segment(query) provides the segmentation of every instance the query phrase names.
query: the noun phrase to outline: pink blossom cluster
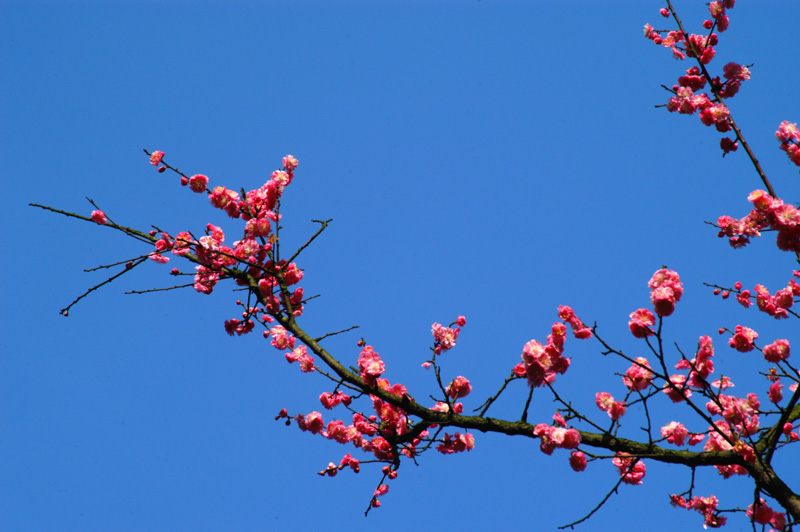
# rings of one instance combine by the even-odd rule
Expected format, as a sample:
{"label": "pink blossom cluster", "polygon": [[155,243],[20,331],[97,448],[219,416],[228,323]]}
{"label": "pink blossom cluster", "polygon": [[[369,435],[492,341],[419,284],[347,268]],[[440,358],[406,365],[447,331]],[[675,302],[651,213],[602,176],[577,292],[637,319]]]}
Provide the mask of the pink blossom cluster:
{"label": "pink blossom cluster", "polygon": [[[714,422],[714,426],[708,431],[708,438],[704,446],[704,450],[709,452],[720,451],[728,451],[733,450],[739,454],[748,461],[752,462],[755,458],[754,452],[752,448],[748,446],[734,434],[726,420],[720,419]],[[714,466],[724,478],[728,478],[734,475],[746,475],[747,471],[744,467],[738,464],[733,464],[729,465],[718,465]]]}
{"label": "pink blossom cluster", "polygon": [[[410,422],[404,410],[380,399],[378,396],[369,396],[373,402],[373,407],[381,423],[381,429],[383,434],[395,434],[400,435],[408,433]],[[385,379],[377,379],[377,386],[397,397],[407,396],[408,392],[406,387],[401,384],[396,384],[392,385]]]}
{"label": "pink blossom cluster", "polygon": [[572,308],[568,306],[563,305],[558,307],[558,317],[561,319],[572,328],[575,338],[582,339],[587,339],[592,337],[592,330],[584,324],[575,314]]}
{"label": "pink blossom cluster", "polygon": [[300,345],[290,352],[285,354],[286,361],[290,363],[299,362],[300,364],[301,371],[305,373],[309,373],[315,370],[313,357],[309,354],[306,345]]}
{"label": "pink blossom cluster", "polygon": [[460,327],[464,326],[466,322],[466,318],[463,316],[459,316],[456,323],[459,327],[445,327],[438,323],[434,323],[432,326],[432,332],[434,339],[434,352],[436,356],[443,352],[453,348],[456,344],[457,337],[461,331]]}
{"label": "pink blossom cluster", "polygon": [[787,156],[795,165],[800,166],[800,131],[795,123],[791,123],[783,120],[775,134],[776,138],[780,143],[780,149],[786,152]]}
{"label": "pink blossom cluster", "polygon": [[755,393],[748,393],[746,399],[724,394],[721,394],[715,398],[707,402],[706,408],[712,416],[721,415],[728,424],[728,426],[735,428],[740,434],[746,436],[755,434],[759,427],[759,415],[760,401]]}
{"label": "pink blossom cluster", "polygon": [[323,406],[327,409],[331,409],[339,404],[343,404],[348,407],[352,402],[352,398],[341,391],[336,391],[335,393],[325,392],[320,395],[319,399]]}
{"label": "pink blossom cluster", "polygon": [[[255,322],[249,318],[242,321],[236,319],[225,320],[224,326],[225,330],[230,336],[247,334],[253,330],[255,326]],[[243,313],[245,318],[250,314],[247,313]]]}
{"label": "pink blossom cluster", "polygon": [[743,352],[747,352],[752,351],[755,347],[754,342],[757,337],[758,339],[758,333],[752,329],[737,324],[733,335],[729,340],[729,345],[738,351]]}
{"label": "pink blossom cluster", "polygon": [[563,350],[563,343],[566,336],[566,327],[561,323],[556,322],[552,328],[552,332],[548,337],[548,343],[544,346],[536,340],[532,340],[525,344],[522,355],[522,368],[530,385],[536,387],[553,382],[557,374],[563,374],[569,367],[570,359],[562,356]]}
{"label": "pink blossom cluster", "polygon": [[778,339],[763,348],[762,353],[765,359],[766,360],[771,363],[776,363],[788,359],[790,355],[790,344],[788,340],[782,339]]}
{"label": "pink blossom cluster", "polygon": [[618,420],[621,416],[625,414],[627,407],[624,401],[617,401],[607,392],[600,392],[596,394],[595,402],[599,409],[605,411],[613,421]]}
{"label": "pink blossom cluster", "polygon": [[779,249],[796,253],[800,252],[800,210],[792,205],[786,204],[780,199],[774,198],[762,190],[755,190],[748,196],[748,200],[753,204],[753,208],[749,214],[740,220],[727,216],[718,217],[717,224],[720,230],[718,236],[728,236],[730,243],[735,248],[742,247],[749,243],[749,237],[760,236],[762,230],[769,229],[777,231],[776,244]]}
{"label": "pink blossom cluster", "polygon": [[452,436],[446,432],[443,440],[444,441],[435,448],[442,454],[452,454],[467,451],[471,451],[474,447],[474,439],[473,434],[456,432]]}
{"label": "pink blossom cluster", "polygon": [[650,368],[649,361],[643,357],[636,357],[631,366],[626,372],[622,380],[624,385],[631,391],[641,391],[651,386],[654,375]]}
{"label": "pink blossom cluster", "polygon": [[585,325],[575,314],[572,308],[568,306],[559,306],[558,315],[565,323],[556,322],[552,325],[551,332],[544,346],[536,340],[532,340],[525,344],[522,355],[522,362],[512,370],[517,376],[526,376],[530,385],[536,387],[552,383],[557,374],[563,374],[568,368],[570,364],[570,359],[562,356],[567,332],[565,324],[569,324],[573,331],[573,335],[579,339],[587,339],[593,336],[592,330]]}
{"label": "pink blossom cluster", "polygon": [[696,511],[703,515],[705,526],[712,528],[718,528],[726,524],[727,518],[718,514],[717,509],[719,502],[716,496],[712,495],[708,497],[704,498],[695,495],[690,501],[681,496],[674,494],[670,496],[671,504],[678,507]]}
{"label": "pink blossom cluster", "polygon": [[653,303],[656,314],[662,317],[668,316],[672,314],[675,308],[675,304],[680,300],[683,292],[683,288],[679,276],[675,271],[662,268],[654,273],[647,286],[651,289],[651,302]]}
{"label": "pink blossom cluster", "polygon": [[385,371],[385,365],[380,356],[370,345],[364,346],[358,358],[358,367],[361,377],[367,385],[374,386],[377,384],[377,380]]}
{"label": "pink blossom cluster", "polygon": [[[738,93],[742,82],[750,79],[750,72],[747,67],[734,63],[728,63],[723,68],[723,81],[719,76],[712,78],[705,70],[705,65],[709,64],[716,54],[714,47],[718,44],[718,36],[712,30],[725,31],[729,28],[729,20],[726,10],[734,7],[735,1],[731,0],[709,2],[709,12],[712,18],[703,23],[704,28],[712,31],[706,36],[695,34],[687,35],[680,31],[669,31],[662,37],[663,31],[657,31],[649,24],[645,25],[644,36],[655,43],[671,49],[674,58],[682,60],[687,57],[696,58],[699,64],[687,70],[685,75],[678,78],[678,83],[672,87],[673,96],[669,99],[666,106],[668,111],[686,114],[694,114],[698,110],[701,122],[707,126],[713,126],[722,133],[732,130],[729,110],[721,101],[732,97]],[[725,137],[719,142],[724,155],[738,150],[738,140]],[[706,81],[710,81],[712,95],[696,93],[706,86]],[[659,13],[665,17],[670,17],[670,11],[663,7]]]}
{"label": "pink blossom cluster", "polygon": [[[792,307],[794,303],[794,297],[800,296],[800,285],[794,279],[790,279],[786,288],[778,290],[774,295],[771,295],[768,289],[761,284],[757,284],[754,289],[756,296],[753,296],[751,290],[741,290],[743,285],[739,282],[734,283],[734,289],[738,292],[735,298],[743,307],[748,308],[752,306],[752,299],[755,299],[757,308],[761,311],[777,319],[788,318],[788,309]],[[718,287],[714,291],[715,296],[721,294],[724,300],[730,295],[730,290],[723,291]]]}
{"label": "pink blossom cluster", "polygon": [[462,376],[458,376],[453,381],[445,390],[448,396],[453,400],[465,397],[473,390],[468,380]]}
{"label": "pink blossom cluster", "polygon": [[749,505],[745,515],[751,518],[752,522],[763,525],[770,525],[779,531],[782,531],[786,525],[786,517],[785,513],[776,512],[766,504],[763,498],[759,498],[758,502]]}
{"label": "pink blossom cluster", "polygon": [[684,425],[675,421],[673,421],[662,427],[660,431],[662,436],[666,438],[668,442],[680,447],[687,443],[690,445],[695,445],[705,438],[705,434],[696,434],[690,433]]}
{"label": "pink blossom cluster", "polygon": [[628,454],[623,452],[617,452],[615,456],[612,460],[613,465],[618,468],[623,482],[632,485],[637,485],[641,484],[646,472],[646,467],[643,461]]}
{"label": "pink blossom cluster", "polygon": [[[536,425],[533,431],[534,435],[540,438],[540,449],[544,454],[551,455],[556,448],[573,449],[577,448],[581,441],[581,437],[580,433],[577,429],[561,427],[542,423]],[[585,457],[584,459],[584,468],[585,466]]]}
{"label": "pink blossom cluster", "polygon": [[276,325],[269,330],[269,333],[272,338],[270,342],[272,346],[279,350],[295,349],[296,337],[288,332],[285,328],[279,325]]}
{"label": "pink blossom cluster", "polygon": [[690,360],[683,359],[675,365],[675,369],[688,369],[690,370],[687,382],[689,386],[703,388],[707,378],[714,370],[713,358],[714,354],[713,342],[710,336],[703,336],[699,338],[698,347],[695,357]]}
{"label": "pink blossom cluster", "polygon": [[[244,198],[234,191],[219,185],[208,191],[209,177],[199,174],[189,177],[181,174],[181,183],[197,193],[208,192],[209,201],[213,206],[223,210],[232,218],[241,218],[246,221],[243,238],[233,243],[233,248],[224,245],[225,236],[221,228],[208,223],[206,235],[196,240],[189,232],[180,232],[173,243],[165,232],[156,243],[156,251],[150,255],[152,259],[162,263],[168,260],[163,254],[171,249],[174,254],[182,256],[193,252],[201,263],[197,268],[194,286],[198,292],[210,294],[218,281],[227,275],[226,269],[239,265],[255,279],[267,303],[262,310],[266,314],[278,313],[286,302],[274,294],[279,286],[278,275],[282,276],[287,286],[295,285],[303,278],[303,273],[295,263],[280,262],[276,264],[267,258],[272,248],[272,242],[264,239],[271,235],[271,224],[279,221],[274,209],[286,186],[291,183],[298,161],[289,154],[283,158],[283,168],[272,173],[269,180],[261,187],[246,193]],[[302,314],[303,293],[302,288],[296,288],[289,299],[292,314],[297,316]],[[246,322],[227,320],[226,329],[232,334],[244,334],[253,329]],[[169,167],[164,161],[164,152],[155,151],[150,154],[150,162],[161,171]],[[101,215],[95,215],[98,221]]]}

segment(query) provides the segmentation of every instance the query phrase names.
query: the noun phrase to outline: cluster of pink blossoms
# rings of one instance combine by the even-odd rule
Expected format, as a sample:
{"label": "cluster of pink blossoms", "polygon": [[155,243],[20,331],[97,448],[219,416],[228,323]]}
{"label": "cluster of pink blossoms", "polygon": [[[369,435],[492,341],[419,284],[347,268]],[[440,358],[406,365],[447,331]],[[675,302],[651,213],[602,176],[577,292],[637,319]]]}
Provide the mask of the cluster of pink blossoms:
{"label": "cluster of pink blossoms", "polygon": [[771,196],[763,190],[755,190],[748,196],[748,200],[753,204],[753,208],[749,214],[743,218],[738,220],[729,216],[720,216],[716,222],[720,230],[718,236],[723,237],[727,236],[732,247],[737,248],[747,245],[750,241],[750,237],[760,236],[762,230],[772,230],[777,231],[776,244],[779,249],[796,253],[800,253],[800,210],[793,206]]}
{"label": "cluster of pink blossoms", "polygon": [[552,383],[557,374],[563,374],[568,368],[570,364],[570,359],[562,356],[567,330],[565,323],[571,326],[574,336],[579,339],[592,338],[592,331],[575,315],[573,310],[567,306],[559,306],[558,315],[566,323],[555,322],[551,329],[551,333],[547,338],[547,342],[544,346],[536,340],[531,340],[523,347],[522,362],[513,369],[515,375],[526,376],[530,385],[536,387]]}
{"label": "cluster of pink blossoms", "polygon": [[[788,318],[788,309],[794,305],[794,296],[800,296],[800,284],[791,278],[786,288],[778,290],[774,295],[771,295],[768,289],[763,285],[757,284],[753,290],[756,294],[755,298],[749,290],[742,290],[742,285],[739,281],[734,284],[734,288],[737,292],[736,299],[740,304],[746,308],[752,307],[752,299],[754,298],[758,309],[763,312],[777,319]],[[713,291],[715,295],[721,295],[723,299],[727,299],[730,294],[729,290],[723,291],[718,288]],[[800,273],[796,271],[796,275]]]}
{"label": "cluster of pink blossoms", "polygon": [[787,156],[795,165],[800,166],[800,131],[795,123],[791,123],[783,120],[775,134],[776,138],[780,143],[780,149],[786,152]]}
{"label": "cluster of pink blossoms", "polygon": [[662,427],[660,431],[663,437],[670,443],[680,447],[687,443],[690,445],[695,445],[704,439],[705,435],[703,434],[696,434],[690,433],[684,425],[675,421],[673,421]]}
{"label": "cluster of pink blossoms", "polygon": [[612,460],[612,462],[619,470],[623,482],[632,485],[637,485],[641,484],[646,472],[646,467],[643,461],[628,454],[623,452],[618,452]]}
{"label": "cluster of pink blossoms", "polygon": [[678,274],[674,271],[663,268],[654,273],[647,286],[651,289],[651,302],[653,303],[656,314],[663,317],[670,316],[673,312],[676,304],[681,298],[683,291],[683,287]]}
{"label": "cluster of pink blossoms", "polygon": [[670,495],[671,504],[678,507],[696,511],[703,515],[705,526],[713,528],[718,528],[724,525],[728,521],[726,517],[718,515],[716,510],[719,503],[718,499],[714,495],[704,498],[697,496],[690,500],[688,500],[681,496],[672,494],[674,495]]}
{"label": "cluster of pink blossoms", "polygon": [[[285,186],[291,183],[298,161],[292,155],[283,157],[283,168],[272,173],[269,181],[260,188],[249,192],[242,198],[235,192],[219,186],[208,192],[208,176],[198,174],[190,177],[181,174],[181,184],[200,194],[207,191],[211,205],[225,211],[231,218],[240,218],[246,221],[243,238],[229,246],[224,245],[225,236],[221,228],[208,223],[205,235],[197,239],[189,232],[179,232],[174,240],[164,231],[155,244],[156,250],[149,255],[152,260],[163,263],[168,262],[167,251],[182,257],[193,252],[201,264],[196,267],[194,287],[198,292],[210,294],[217,283],[228,274],[227,268],[242,267],[256,280],[266,302],[263,308],[248,308],[243,314],[243,320],[233,319],[225,321],[225,329],[230,335],[250,333],[254,328],[253,317],[265,324],[274,321],[270,315],[285,309],[297,317],[303,313],[303,288],[296,288],[290,295],[287,302],[277,296],[276,291],[279,287],[278,275],[282,276],[287,286],[295,285],[302,279],[303,273],[295,263],[288,264],[285,260],[275,263],[269,259],[273,243],[265,238],[271,235],[271,223],[277,223],[278,217],[274,210]],[[294,348],[294,344],[283,346],[287,337],[273,334],[273,345],[281,344],[280,349],[294,349],[285,355],[289,362],[300,362],[302,371],[314,371],[313,359],[304,349]],[[177,171],[164,162],[164,152],[154,151],[150,156],[150,161],[162,173],[167,167]],[[92,218],[98,223],[107,223],[102,212],[96,210]],[[181,273],[173,268],[173,276]]]}
{"label": "cluster of pink blossoms", "polygon": [[[732,97],[739,92],[742,82],[750,79],[750,71],[745,67],[736,63],[728,63],[723,68],[724,82],[718,77],[712,78],[698,66],[688,69],[684,76],[679,77],[677,84],[672,87],[673,96],[667,102],[667,111],[693,115],[698,110],[701,122],[707,126],[713,126],[722,133],[732,130],[729,109],[720,101]],[[688,57],[696,58],[701,65],[708,65],[715,56],[715,47],[718,43],[718,36],[712,30],[725,31],[729,28],[729,19],[725,10],[734,8],[735,0],[711,1],[708,8],[712,19],[704,21],[703,27],[713,32],[706,36],[694,34],[687,35],[678,30],[666,32],[666,37],[647,23],[644,29],[644,36],[655,43],[671,49],[674,58],[682,60]],[[738,150],[738,140],[725,137],[719,142],[724,154]],[[705,87],[709,79],[713,95],[695,93]],[[664,7],[659,13],[667,19],[670,15],[670,11]]]}
{"label": "cluster of pink blossoms", "polygon": [[[654,273],[647,285],[651,290],[651,298],[656,314],[663,317],[671,315],[674,311],[675,305],[680,299],[683,293],[683,287],[678,274],[674,271],[663,268]],[[629,328],[634,337],[642,338],[655,334],[651,328],[655,323],[655,315],[648,309],[641,308],[630,314]]]}
{"label": "cluster of pink blossoms", "polygon": [[463,327],[466,323],[466,318],[463,316],[459,316],[454,324],[459,326],[457,327],[445,327],[438,323],[434,323],[432,326],[432,332],[435,344],[434,347],[434,352],[436,356],[443,352],[453,348],[456,344],[457,337],[461,331],[460,327]]}
{"label": "cluster of pink blossoms", "polygon": [[625,414],[627,406],[624,402],[614,400],[613,396],[606,392],[600,392],[596,394],[596,403],[599,409],[607,412],[610,418],[614,421],[618,420],[621,416]]}
{"label": "cluster of pink blossoms", "polygon": [[[574,449],[577,448],[581,441],[581,437],[579,431],[573,428],[568,428],[541,423],[536,425],[533,431],[533,435],[540,437],[540,449],[544,454],[551,455],[556,448]],[[583,464],[585,469],[585,457]]]}

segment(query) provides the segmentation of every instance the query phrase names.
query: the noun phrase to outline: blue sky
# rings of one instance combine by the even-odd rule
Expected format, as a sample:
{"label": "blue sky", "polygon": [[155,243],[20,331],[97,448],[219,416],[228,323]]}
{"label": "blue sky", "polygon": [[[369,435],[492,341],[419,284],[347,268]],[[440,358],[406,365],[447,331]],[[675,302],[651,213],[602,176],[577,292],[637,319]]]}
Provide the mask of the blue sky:
{"label": "blue sky", "polygon": [[[390,381],[406,383],[417,398],[434,392],[432,376],[419,367],[428,355],[430,324],[468,317],[457,348],[443,358],[445,375],[470,377],[474,391],[464,406],[472,409],[496,390],[530,338],[545,339],[559,304],[568,304],[626,352],[642,350],[626,331],[628,313],[648,304],[647,280],[663,263],[680,272],[687,292],[667,325],[667,338],[691,352],[699,335],[743,323],[770,337],[791,337],[786,326],[713,297],[702,283],[784,286],[793,264],[768,238],[735,253],[703,221],[747,213],[746,195],[760,185],[743,152],[721,159],[717,145],[720,135],[692,117],[667,115],[665,90],[688,67],[642,37],[645,22],[664,28],[659,2],[481,2],[5,2],[0,19],[2,86],[3,225],[6,237],[0,369],[0,519],[8,530],[345,530],[367,526],[378,529],[553,529],[585,515],[617,480],[610,462],[593,464],[581,475],[569,470],[566,451],[545,457],[534,440],[476,434],[476,450],[457,456],[424,455],[418,467],[405,463],[378,511],[362,514],[381,475],[375,467],[324,479],[315,474],[350,449],[272,421],[283,406],[293,413],[321,410],[317,396],[328,388],[324,380],[301,373],[257,335],[232,339],[223,332],[223,320],[237,316],[236,295],[221,285],[208,297],[189,291],[124,296],[123,291],[170,285],[169,267],[150,263],[86,298],[65,320],[57,311],[106,276],[81,271],[149,251],[109,230],[31,209],[30,201],[90,214],[89,195],[118,223],[146,229],[151,223],[174,233],[216,223],[235,235],[236,224],[148,164],[141,148],[164,150],[170,163],[233,189],[259,187],[288,152],[300,158],[300,167],[283,203],[286,242],[302,243],[316,229],[310,219],[335,219],[326,234],[302,256],[305,294],[322,294],[308,305],[302,322],[313,336],[359,324],[359,331],[325,341],[330,352],[354,365],[361,335],[385,358]],[[789,202],[799,197],[798,175],[772,137],[781,120],[800,121],[796,57],[784,36],[796,34],[800,16],[789,1],[738,2],[712,67],[718,71],[729,61],[752,64],[753,77],[731,103],[733,113],[778,191]],[[621,522],[640,524],[645,514],[648,530],[700,529],[700,517],[668,506],[667,495],[688,488],[688,472],[651,463],[643,486],[626,486],[582,529],[618,530]],[[573,366],[559,381],[559,390],[602,420],[592,401],[597,390],[624,395],[617,376],[627,364],[602,356],[596,342],[567,342]],[[750,483],[701,472],[699,494],[717,493],[724,509],[748,504]],[[755,360],[723,348],[719,338],[717,370],[760,387]],[[517,418],[526,396],[522,385],[508,391],[493,415]],[[676,8],[693,31],[706,16],[700,2],[677,1]],[[531,421],[548,421],[556,407],[544,393],[535,395]],[[682,413],[666,404],[656,413],[664,424]],[[798,466],[789,457],[779,470],[797,478]],[[629,436],[639,432],[635,413],[623,425]]]}

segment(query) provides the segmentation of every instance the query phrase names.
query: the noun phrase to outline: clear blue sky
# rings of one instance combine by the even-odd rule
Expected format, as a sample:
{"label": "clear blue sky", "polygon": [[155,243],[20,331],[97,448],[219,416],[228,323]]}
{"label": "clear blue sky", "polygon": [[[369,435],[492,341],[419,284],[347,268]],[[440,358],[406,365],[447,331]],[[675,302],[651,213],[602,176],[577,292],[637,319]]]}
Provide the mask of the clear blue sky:
{"label": "clear blue sky", "polygon": [[[627,315],[648,303],[647,279],[664,263],[680,272],[687,292],[667,326],[669,340],[691,352],[699,336],[741,323],[757,328],[765,338],[789,337],[789,327],[715,299],[701,282],[784,285],[793,263],[767,239],[735,253],[702,221],[747,213],[746,195],[760,185],[743,153],[721,159],[717,134],[693,117],[667,115],[665,90],[687,67],[641,36],[646,21],[663,28],[659,2],[481,2],[5,2],[0,10],[3,225],[5,234],[0,379],[0,528],[7,530],[333,530],[552,529],[584,515],[619,478],[610,463],[594,463],[581,475],[569,470],[566,451],[544,457],[535,440],[476,434],[476,450],[461,456],[424,455],[418,468],[406,462],[379,509],[365,520],[363,512],[381,475],[375,467],[324,479],[315,474],[350,449],[272,421],[283,406],[296,413],[322,409],[316,397],[328,388],[324,380],[301,373],[257,335],[231,339],[222,322],[237,315],[236,296],[222,285],[209,297],[189,291],[134,296],[123,291],[170,285],[169,266],[149,265],[87,297],[65,320],[57,311],[104,277],[81,269],[138,256],[147,250],[109,230],[28,208],[32,201],[89,214],[88,195],[120,224],[199,232],[210,221],[233,232],[236,224],[148,164],[141,148],[164,150],[171,163],[233,189],[259,187],[287,152],[298,156],[301,165],[283,203],[286,242],[302,243],[316,227],[308,220],[334,218],[328,233],[302,256],[306,294],[322,294],[309,305],[302,321],[313,336],[359,324],[361,330],[325,342],[341,360],[354,365],[361,335],[384,356],[390,381],[406,383],[417,398],[435,392],[431,376],[419,367],[429,353],[431,323],[468,317],[458,347],[444,357],[444,374],[472,380],[471,409],[494,392],[531,338],[544,340],[559,304],[568,304],[629,354],[642,349],[626,332]],[[739,1],[712,67],[718,72],[727,61],[752,64],[753,77],[731,103],[733,112],[780,194],[794,202],[800,191],[797,171],[777,148],[773,134],[781,120],[800,121],[797,58],[791,43],[800,23],[793,1]],[[668,506],[667,494],[688,488],[688,472],[651,463],[643,486],[625,486],[582,530],[695,530],[700,517]],[[618,376],[627,365],[601,355],[596,343],[569,341],[573,367],[559,382],[560,391],[602,420],[592,401],[597,390],[624,395]],[[715,472],[700,473],[698,494],[718,493],[723,509],[747,504],[752,488],[742,479],[721,483]],[[718,341],[718,370],[743,382],[759,365]],[[526,392],[521,384],[508,391],[494,415],[518,418]],[[676,8],[693,31],[706,16],[701,2],[677,0]],[[531,421],[548,421],[556,407],[545,393],[536,394]],[[641,419],[632,413],[622,432],[636,437]],[[672,421],[683,411],[664,406],[657,423]],[[797,459],[783,461],[781,471],[798,479]]]}

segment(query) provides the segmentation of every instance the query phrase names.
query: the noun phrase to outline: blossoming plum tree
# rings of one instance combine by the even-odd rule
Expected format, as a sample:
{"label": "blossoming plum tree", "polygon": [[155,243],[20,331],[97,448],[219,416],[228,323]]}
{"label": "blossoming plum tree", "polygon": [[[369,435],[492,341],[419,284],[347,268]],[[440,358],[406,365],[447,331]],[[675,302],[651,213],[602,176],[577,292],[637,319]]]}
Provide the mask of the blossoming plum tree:
{"label": "blossoming plum tree", "polygon": [[[693,473],[687,491],[668,495],[673,505],[701,513],[705,526],[722,527],[732,512],[743,512],[752,523],[790,531],[800,520],[800,497],[777,472],[772,462],[776,452],[791,452],[800,437],[800,374],[790,361],[790,341],[783,338],[761,343],[757,331],[742,325],[719,329],[730,349],[742,352],[760,351],[765,362],[763,388],[734,395],[732,377],[714,374],[715,346],[711,335],[700,336],[693,355],[668,348],[664,325],[685,292],[678,273],[663,266],[649,279],[650,305],[631,311],[628,328],[649,356],[631,356],[612,346],[568,306],[560,306],[545,342],[533,339],[521,347],[521,361],[509,364],[507,379],[468,416],[463,402],[474,392],[467,376],[447,376],[440,362],[455,346],[468,319],[460,315],[448,325],[433,323],[430,359],[421,362],[435,381],[439,394],[431,401],[416,399],[405,385],[389,380],[389,366],[376,349],[361,339],[356,352],[334,356],[321,345],[327,335],[315,336],[300,324],[310,300],[299,285],[304,276],[301,255],[328,226],[330,221],[315,221],[320,227],[305,243],[289,251],[281,238],[281,198],[295,178],[299,160],[289,154],[261,188],[239,192],[211,182],[205,174],[187,175],[168,162],[163,151],[145,151],[158,172],[173,172],[190,191],[207,197],[211,205],[243,223],[238,240],[229,241],[221,228],[209,223],[201,234],[186,228],[173,234],[159,228],[144,232],[117,224],[98,206],[87,216],[40,205],[35,206],[120,231],[153,249],[122,267],[121,271],[86,292],[61,311],[63,315],[90,292],[150,260],[164,264],[173,256],[193,265],[191,273],[172,268],[172,276],[192,276],[192,282],[181,285],[208,295],[222,282],[230,281],[247,295],[236,301],[242,312],[224,323],[229,335],[245,335],[261,327],[265,339],[303,372],[321,375],[325,383],[318,401],[334,418],[317,411],[294,414],[283,408],[275,418],[300,429],[346,446],[347,451],[318,472],[331,478],[346,468],[358,474],[363,464],[379,464],[381,479],[366,509],[379,507],[402,463],[428,453],[454,454],[472,450],[476,444],[475,432],[492,432],[538,439],[541,451],[548,455],[565,448],[571,468],[578,473],[594,462],[609,460],[619,473],[618,484],[642,484],[650,461],[684,466]],[[737,125],[726,102],[736,95],[751,75],[749,68],[735,63],[724,64],[720,78],[709,71],[721,33],[727,29],[735,0],[711,1],[702,34],[688,34],[669,0],[659,14],[675,23],[670,31],[645,25],[645,36],[657,45],[668,48],[676,59],[694,61],[672,87],[665,108],[670,112],[698,115],[702,123],[728,135],[719,142],[724,156],[743,147],[764,187],[749,194],[750,212],[743,217],[720,216],[715,225],[733,248],[741,248],[764,232],[775,232],[778,249],[800,255],[800,210],[780,200]],[[558,393],[554,383],[571,368],[565,345],[570,332],[575,339],[598,341],[602,354],[620,358],[629,366],[619,382],[611,378],[595,395],[596,407],[610,417],[610,424],[593,407],[583,409]],[[777,319],[800,318],[791,306],[800,294],[799,271],[790,271],[785,286],[773,291],[758,283],[751,292],[738,283],[730,287],[711,285],[714,293]],[[755,488],[753,497],[735,503],[747,508],[720,509],[718,497],[695,486],[694,469],[715,468],[722,477],[749,476]],[[515,380],[528,386],[527,400],[518,419],[508,420],[489,417],[489,409]],[[782,122],[775,135],[792,163],[800,166],[800,131],[794,123]],[[684,417],[651,424],[650,406],[660,400],[684,406]],[[621,421],[632,408],[644,412],[646,424],[623,438]],[[533,392],[550,394],[558,406],[554,411],[530,412]]]}

